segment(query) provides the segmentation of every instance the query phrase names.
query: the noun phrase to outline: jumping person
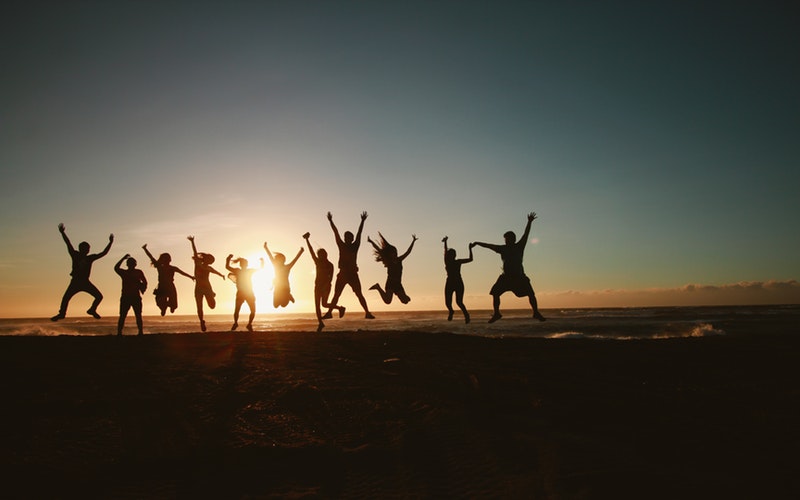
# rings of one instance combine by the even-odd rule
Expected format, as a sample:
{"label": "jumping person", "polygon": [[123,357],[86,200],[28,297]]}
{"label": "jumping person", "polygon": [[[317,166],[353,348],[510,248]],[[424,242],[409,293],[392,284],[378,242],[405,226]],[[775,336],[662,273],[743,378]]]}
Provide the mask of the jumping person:
{"label": "jumping person", "polygon": [[534,211],[527,215],[527,223],[524,233],[518,242],[513,231],[508,231],[504,234],[505,244],[499,245],[480,242],[472,243],[475,245],[490,249],[501,255],[503,266],[503,272],[497,279],[490,292],[493,298],[493,315],[490,319],[489,324],[501,319],[500,308],[500,296],[507,291],[512,291],[516,296],[521,297],[527,296],[533,312],[533,318],[545,321],[538,309],[536,297],[529,278],[525,274],[523,266],[523,255],[532,223],[537,217]]}
{"label": "jumping person", "polygon": [[191,243],[193,254],[195,282],[195,290],[194,290],[197,312],[201,327],[201,331],[206,332],[206,325],[204,319],[203,302],[204,298],[208,304],[209,308],[214,309],[216,304],[215,298],[215,294],[211,286],[209,277],[211,273],[221,276],[224,280],[226,276],[210,266],[215,262],[214,256],[210,254],[197,252],[194,235],[186,237]]}
{"label": "jumping person", "polygon": [[463,302],[465,288],[461,273],[461,267],[462,265],[473,261],[473,251],[474,243],[469,243],[469,257],[465,259],[456,259],[456,250],[452,248],[448,248],[448,238],[446,235],[442,240],[444,247],[444,258],[445,268],[447,276],[445,286],[445,302],[448,312],[448,321],[452,320],[454,313],[452,302],[454,294],[456,303],[464,315],[465,323],[470,323],[470,316]]}
{"label": "jumping person", "polygon": [[380,243],[379,245],[368,237],[367,240],[373,247],[376,261],[383,263],[387,270],[387,277],[385,285],[385,290],[377,283],[370,287],[370,290],[377,290],[385,304],[391,304],[394,294],[403,304],[407,304],[411,299],[406,293],[402,284],[403,260],[410,254],[417,239],[416,235],[412,235],[412,241],[406,252],[402,255],[398,256],[398,252],[396,247],[388,242],[379,231]]}
{"label": "jumping person", "polygon": [[264,242],[264,248],[274,268],[273,293],[273,308],[284,307],[295,300],[291,294],[289,278],[289,274],[292,268],[305,250],[301,247],[293,260],[287,264],[285,255],[277,252],[274,254],[269,250],[267,242]]}
{"label": "jumping person", "polygon": [[58,314],[50,318],[53,322],[65,318],[69,302],[73,296],[79,292],[89,293],[94,299],[87,313],[95,318],[100,319],[97,308],[103,298],[102,294],[90,280],[92,264],[97,260],[105,256],[111,248],[114,238],[113,234],[109,234],[109,240],[104,250],[96,254],[89,254],[90,244],[84,241],[79,244],[78,251],[74,248],[66,234],[65,225],[60,222],[58,228],[69,252],[72,261],[71,280],[62,298]]}
{"label": "jumping person", "polygon": [[157,287],[154,291],[157,306],[159,307],[161,316],[165,316],[167,308],[173,314],[178,306],[178,302],[177,291],[174,282],[174,275],[177,273],[195,281],[195,277],[187,273],[175,266],[171,265],[171,255],[168,253],[161,253],[157,261],[147,248],[147,244],[141,246],[149,258],[152,266],[156,268],[158,273],[158,282]]}
{"label": "jumping person", "polygon": [[[252,276],[258,269],[248,267],[249,263],[247,259],[243,258],[237,258],[234,262],[239,264],[239,268],[235,268],[230,265],[233,258],[233,254],[229,254],[226,259],[226,269],[230,272],[229,276],[236,285],[237,289],[235,301],[234,322],[230,331],[235,331],[238,327],[238,320],[241,307],[243,303],[247,302],[250,312],[248,323],[246,327],[248,331],[253,331],[252,323],[256,313],[256,301],[252,283]],[[264,262],[261,258],[261,268],[264,268]]]}
{"label": "jumping person", "polygon": [[[114,270],[122,278],[122,287],[120,301],[119,318],[117,328],[117,335],[121,337],[128,311],[132,308],[134,313],[138,330],[138,335],[143,335],[142,304],[141,294],[145,292],[147,288],[147,280],[142,270],[136,268],[137,261],[128,254],[126,254],[114,265]],[[126,261],[127,269],[121,269],[122,261]]]}
{"label": "jumping person", "polygon": [[[310,242],[310,233],[306,232],[303,237],[306,241],[311,256],[315,264],[316,272],[314,288],[314,292],[315,310],[318,321],[318,332],[322,330],[325,326],[322,320],[321,307],[329,308],[328,298],[331,290],[334,268],[328,257],[327,251],[321,247],[315,252]],[[343,317],[346,308],[342,306],[334,306],[338,310],[339,318]]]}
{"label": "jumping person", "polygon": [[349,285],[355,294],[365,312],[365,319],[375,319],[369,311],[367,303],[362,293],[360,280],[358,275],[357,256],[360,245],[364,223],[367,217],[367,211],[361,213],[361,221],[356,236],[348,230],[344,234],[344,241],[340,236],[338,229],[334,223],[332,213],[328,212],[327,217],[334,233],[339,253],[338,267],[339,271],[336,277],[334,288],[334,295],[328,310],[323,319],[332,317],[331,311],[338,306],[338,301],[345,285]]}

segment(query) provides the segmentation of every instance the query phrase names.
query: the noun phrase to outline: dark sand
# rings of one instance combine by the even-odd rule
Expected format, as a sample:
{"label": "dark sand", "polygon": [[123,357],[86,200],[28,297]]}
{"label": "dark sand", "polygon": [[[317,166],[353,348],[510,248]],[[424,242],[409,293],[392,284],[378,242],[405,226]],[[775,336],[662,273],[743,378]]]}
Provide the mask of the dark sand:
{"label": "dark sand", "polygon": [[369,332],[321,334],[289,333],[223,333],[122,337],[6,337],[0,339],[3,496],[45,498],[431,498],[799,498],[800,337],[791,335],[631,341],[492,339],[441,334]]}

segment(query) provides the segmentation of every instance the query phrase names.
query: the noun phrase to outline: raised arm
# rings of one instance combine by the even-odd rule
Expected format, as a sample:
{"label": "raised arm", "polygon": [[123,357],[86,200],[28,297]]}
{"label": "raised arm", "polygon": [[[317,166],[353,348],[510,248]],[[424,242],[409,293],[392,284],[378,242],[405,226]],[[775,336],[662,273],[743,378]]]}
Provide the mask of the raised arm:
{"label": "raised arm", "polygon": [[59,223],[58,228],[61,235],[68,249],[68,250],[71,254],[75,252],[75,250],[71,242],[66,234],[65,226],[63,223]]}
{"label": "raised arm", "polygon": [[368,215],[366,211],[364,211],[361,215],[361,219],[357,233],[354,240],[356,244],[360,244],[361,237],[365,221]]}
{"label": "raised arm", "polygon": [[237,270],[230,265],[230,264],[232,257],[233,259],[233,254],[229,254],[226,258],[225,266],[228,271],[233,273],[234,272]]}
{"label": "raised arm", "polygon": [[270,262],[274,263],[274,257],[270,250],[269,250],[267,242],[264,242],[264,248],[270,260]]}
{"label": "raised arm", "polygon": [[124,261],[131,256],[129,254],[125,254],[114,266],[114,270],[117,274],[121,275],[121,266]]}
{"label": "raised arm", "polygon": [[469,246],[469,257],[465,259],[460,259],[457,261],[463,264],[464,263],[468,263],[473,261],[473,248],[475,245],[475,243],[470,243]]}
{"label": "raised arm", "polygon": [[380,252],[381,250],[381,249],[368,235],[367,239],[368,243],[370,243],[376,251]]}
{"label": "raised arm", "polygon": [[301,247],[298,252],[294,259],[288,264],[288,267],[291,269],[295,264],[303,253],[304,252],[304,248]]}
{"label": "raised arm", "polygon": [[109,251],[112,245],[114,239],[114,235],[110,233],[108,243],[104,249],[104,250],[97,254],[96,255],[95,257],[99,259],[100,258],[106,255]]}
{"label": "raised arm", "polygon": [[413,248],[415,241],[418,239],[415,234],[412,234],[412,241],[410,245],[405,253],[399,257],[399,260],[403,260],[409,255]]}
{"label": "raised arm", "polygon": [[189,235],[187,238],[191,243],[193,253],[193,257],[197,258],[198,257],[198,253],[196,249],[195,240],[194,236]]}
{"label": "raised arm", "polygon": [[337,244],[338,245],[342,243],[341,237],[335,224],[333,221],[333,216],[331,212],[327,212],[327,218],[332,229],[334,233]]}
{"label": "raised arm", "polygon": [[517,244],[522,244],[523,246],[527,243],[532,223],[537,217],[536,212],[532,212],[528,214],[526,227],[523,234]]}
{"label": "raised arm", "polygon": [[310,242],[310,234],[311,233],[307,232],[302,236],[305,240],[311,256],[316,266],[318,259],[316,253],[313,248]]}
{"label": "raised arm", "polygon": [[217,275],[223,278],[224,281],[226,279],[225,275],[221,273],[212,267],[211,266],[207,266],[207,268],[209,271],[209,272]]}
{"label": "raised arm", "polygon": [[444,253],[446,254],[448,250],[448,236],[444,236],[442,240],[444,247]]}
{"label": "raised arm", "polygon": [[147,244],[144,244],[142,247],[148,257],[153,265],[155,266],[157,265],[157,261],[147,248]]}

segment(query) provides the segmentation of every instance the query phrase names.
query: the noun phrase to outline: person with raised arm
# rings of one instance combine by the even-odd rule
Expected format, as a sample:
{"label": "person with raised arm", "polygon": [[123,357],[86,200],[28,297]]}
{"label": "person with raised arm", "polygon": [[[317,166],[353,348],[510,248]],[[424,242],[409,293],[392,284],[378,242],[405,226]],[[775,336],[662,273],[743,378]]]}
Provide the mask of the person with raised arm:
{"label": "person with raised arm", "polygon": [[210,283],[210,274],[215,274],[225,279],[225,275],[210,266],[215,262],[214,256],[207,253],[198,252],[196,248],[194,235],[186,237],[191,243],[193,254],[195,282],[195,290],[194,290],[197,312],[202,332],[207,330],[204,318],[203,304],[204,298],[208,304],[209,308],[214,309],[216,305],[215,294]]}
{"label": "person with raised arm", "polygon": [[290,271],[305,250],[302,246],[293,260],[287,264],[285,255],[278,252],[274,254],[269,250],[267,242],[264,242],[264,248],[273,266],[274,271],[273,288],[273,308],[284,307],[295,300],[291,293],[289,278]]}
{"label": "person with raised arm", "polygon": [[395,294],[403,304],[407,304],[411,299],[406,293],[402,284],[403,261],[411,252],[417,239],[415,234],[412,235],[412,241],[406,252],[402,255],[398,256],[397,248],[388,242],[383,235],[379,231],[380,244],[376,243],[368,237],[367,240],[373,246],[375,258],[377,262],[382,262],[387,270],[387,278],[385,284],[385,291],[378,282],[371,286],[369,290],[377,290],[385,304],[390,304]]}
{"label": "person with raised arm", "polygon": [[445,302],[448,312],[448,321],[453,320],[454,310],[452,306],[453,296],[455,296],[456,303],[464,315],[465,324],[470,322],[470,316],[467,309],[464,304],[463,300],[465,289],[464,283],[461,274],[461,267],[462,265],[473,261],[473,251],[474,243],[469,243],[469,257],[465,259],[456,259],[456,250],[452,248],[448,248],[448,238],[446,235],[442,240],[444,247],[444,261],[446,273],[445,294]]}
{"label": "person with raised arm", "polygon": [[91,295],[94,299],[90,307],[86,312],[95,318],[100,319],[97,309],[103,298],[102,292],[89,280],[93,263],[107,254],[112,246],[114,235],[110,233],[107,246],[98,254],[89,254],[90,246],[88,242],[84,241],[80,243],[76,251],[66,233],[65,225],[59,222],[58,229],[67,247],[71,260],[71,280],[61,300],[59,311],[51,320],[56,321],[65,318],[69,302],[74,295],[80,292],[85,292]]}
{"label": "person with raised arm", "polygon": [[[243,303],[247,302],[250,312],[249,319],[246,327],[248,331],[253,331],[252,325],[256,312],[256,300],[252,282],[252,275],[260,269],[249,268],[249,263],[247,259],[239,257],[233,261],[239,265],[239,268],[232,267],[231,262],[233,258],[233,254],[229,254],[226,259],[226,269],[230,272],[229,276],[236,285],[237,290],[235,300],[234,321],[230,331],[235,331],[238,327],[238,320],[241,308]],[[260,258],[261,270],[264,266],[264,260]]]}
{"label": "person with raised arm", "polygon": [[[310,242],[310,233],[306,232],[303,237],[306,241],[310,254],[315,264],[316,274],[314,288],[314,294],[315,310],[318,321],[318,332],[325,328],[321,311],[321,307],[329,308],[331,306],[328,300],[332,285],[334,269],[332,262],[328,259],[328,255],[326,249],[320,248],[315,252]],[[346,308],[342,306],[334,306],[338,310],[339,318],[343,317]]]}
{"label": "person with raised arm", "polygon": [[523,256],[532,223],[537,217],[535,212],[530,212],[527,217],[527,223],[524,233],[518,242],[513,231],[507,231],[504,235],[505,243],[501,245],[492,244],[481,242],[476,242],[472,244],[483,247],[494,251],[500,255],[503,263],[503,272],[497,279],[490,292],[493,298],[493,314],[488,323],[493,323],[501,318],[500,309],[500,296],[509,290],[519,297],[528,297],[533,313],[533,318],[544,321],[545,319],[539,311],[535,294],[529,279],[523,269]]}
{"label": "person with raised arm", "polygon": [[[138,330],[138,335],[143,335],[142,304],[141,294],[145,292],[147,288],[147,281],[145,275],[141,269],[136,268],[137,262],[130,254],[125,254],[114,266],[115,273],[119,275],[122,280],[122,286],[120,300],[119,318],[117,328],[117,335],[121,337],[124,325],[129,309],[133,309]],[[124,260],[128,269],[122,269],[122,264]]]}
{"label": "person with raised arm", "polygon": [[150,260],[151,264],[158,271],[158,280],[157,287],[154,292],[156,303],[160,311],[161,316],[165,316],[167,308],[173,314],[178,306],[177,290],[174,281],[174,275],[177,273],[195,281],[195,277],[187,273],[175,266],[171,265],[171,254],[162,252],[156,260],[148,249],[145,243],[142,248]]}
{"label": "person with raised arm", "polygon": [[365,210],[361,215],[361,221],[356,235],[347,230],[344,234],[344,239],[342,239],[334,222],[331,212],[326,213],[335,238],[339,252],[338,269],[334,287],[334,295],[327,313],[322,319],[331,318],[333,309],[338,307],[338,301],[345,286],[349,285],[355,294],[365,312],[365,319],[374,319],[374,315],[369,312],[368,306],[362,292],[360,280],[358,275],[357,256],[360,245],[362,232],[367,215]]}

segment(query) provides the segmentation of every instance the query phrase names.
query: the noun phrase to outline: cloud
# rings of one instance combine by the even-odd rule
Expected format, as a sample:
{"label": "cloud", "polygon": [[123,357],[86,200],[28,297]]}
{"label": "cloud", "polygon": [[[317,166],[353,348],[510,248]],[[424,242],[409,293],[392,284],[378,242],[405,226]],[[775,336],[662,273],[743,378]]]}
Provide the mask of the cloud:
{"label": "cloud", "polygon": [[694,283],[675,288],[654,288],[634,290],[611,289],[580,291],[574,290],[538,293],[545,308],[548,301],[553,304],[548,307],[619,307],[642,306],[723,305],[795,304],[800,304],[800,283],[796,280],[770,280],[768,281],[746,281],[720,285],[698,284]]}

